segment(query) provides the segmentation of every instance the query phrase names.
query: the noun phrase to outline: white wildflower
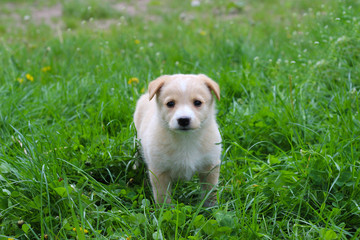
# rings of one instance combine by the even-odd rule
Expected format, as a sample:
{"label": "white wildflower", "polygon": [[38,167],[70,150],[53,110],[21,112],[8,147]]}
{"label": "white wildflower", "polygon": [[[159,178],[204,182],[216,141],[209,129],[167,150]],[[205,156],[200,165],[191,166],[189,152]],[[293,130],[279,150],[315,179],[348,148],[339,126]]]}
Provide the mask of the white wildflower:
{"label": "white wildflower", "polygon": [[318,61],[315,63],[315,67],[318,67],[325,64],[325,60],[323,58],[322,60]]}
{"label": "white wildflower", "polygon": [[336,40],[336,43],[341,43],[347,40],[347,37],[346,36],[342,36]]}
{"label": "white wildflower", "polygon": [[194,0],[192,1],[191,2],[191,6],[194,7],[200,6],[200,1],[198,0]]}

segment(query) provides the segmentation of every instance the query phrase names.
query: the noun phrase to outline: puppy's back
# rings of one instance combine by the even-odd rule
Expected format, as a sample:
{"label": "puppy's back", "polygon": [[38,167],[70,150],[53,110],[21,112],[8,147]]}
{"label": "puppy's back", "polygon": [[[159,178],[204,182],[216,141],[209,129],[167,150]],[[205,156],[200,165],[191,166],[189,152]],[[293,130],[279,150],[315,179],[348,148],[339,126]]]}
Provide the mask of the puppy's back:
{"label": "puppy's back", "polygon": [[134,115],[134,121],[136,129],[137,129],[138,135],[138,136],[143,134],[142,133],[149,123],[151,119],[155,115],[156,109],[156,104],[154,100],[149,101],[149,95],[147,92],[146,94],[142,95],[138,101],[137,102],[136,109]]}

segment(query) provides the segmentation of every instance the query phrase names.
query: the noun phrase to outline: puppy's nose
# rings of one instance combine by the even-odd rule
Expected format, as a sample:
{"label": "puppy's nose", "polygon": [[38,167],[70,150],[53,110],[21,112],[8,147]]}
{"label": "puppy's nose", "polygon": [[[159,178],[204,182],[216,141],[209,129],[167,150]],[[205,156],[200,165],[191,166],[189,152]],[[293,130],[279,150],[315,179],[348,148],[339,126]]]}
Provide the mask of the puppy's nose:
{"label": "puppy's nose", "polygon": [[186,117],[181,117],[183,118],[179,118],[178,121],[177,119],[179,126],[183,127],[187,127],[190,123],[190,118]]}

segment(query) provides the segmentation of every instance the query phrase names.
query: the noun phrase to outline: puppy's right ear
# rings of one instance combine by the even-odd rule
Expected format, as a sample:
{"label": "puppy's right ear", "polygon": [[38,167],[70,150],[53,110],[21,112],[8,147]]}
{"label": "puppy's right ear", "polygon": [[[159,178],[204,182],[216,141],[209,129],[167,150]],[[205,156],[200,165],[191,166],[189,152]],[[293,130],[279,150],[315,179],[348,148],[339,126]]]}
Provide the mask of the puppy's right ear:
{"label": "puppy's right ear", "polygon": [[154,80],[150,82],[148,88],[149,96],[149,100],[151,100],[154,96],[160,89],[163,86],[165,82],[168,77],[168,75],[163,75]]}

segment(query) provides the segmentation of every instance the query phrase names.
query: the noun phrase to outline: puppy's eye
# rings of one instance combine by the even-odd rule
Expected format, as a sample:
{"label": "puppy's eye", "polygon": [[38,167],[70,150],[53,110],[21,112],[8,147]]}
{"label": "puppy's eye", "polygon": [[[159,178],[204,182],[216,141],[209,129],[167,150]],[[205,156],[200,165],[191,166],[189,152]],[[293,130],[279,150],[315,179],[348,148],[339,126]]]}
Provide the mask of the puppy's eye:
{"label": "puppy's eye", "polygon": [[199,107],[202,105],[202,102],[198,100],[195,100],[194,102],[194,106]]}
{"label": "puppy's eye", "polygon": [[175,106],[175,102],[174,101],[170,101],[166,103],[167,107],[169,108],[173,108]]}

